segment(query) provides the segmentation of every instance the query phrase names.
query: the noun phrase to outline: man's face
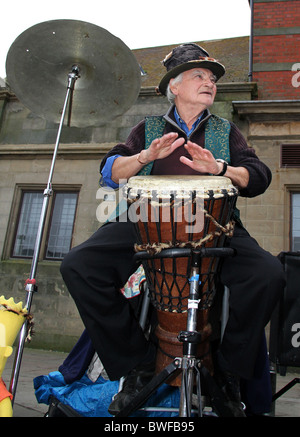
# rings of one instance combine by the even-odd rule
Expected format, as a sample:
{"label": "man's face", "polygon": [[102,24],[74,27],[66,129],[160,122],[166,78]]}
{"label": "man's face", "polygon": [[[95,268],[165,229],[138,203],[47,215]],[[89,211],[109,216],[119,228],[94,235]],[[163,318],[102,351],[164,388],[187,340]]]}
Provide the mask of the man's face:
{"label": "man's face", "polygon": [[170,82],[171,91],[176,95],[176,104],[197,105],[201,106],[201,110],[208,108],[212,105],[217,91],[216,82],[216,78],[210,70],[202,68],[196,68],[184,72],[182,76],[182,81],[172,85],[172,79]]}

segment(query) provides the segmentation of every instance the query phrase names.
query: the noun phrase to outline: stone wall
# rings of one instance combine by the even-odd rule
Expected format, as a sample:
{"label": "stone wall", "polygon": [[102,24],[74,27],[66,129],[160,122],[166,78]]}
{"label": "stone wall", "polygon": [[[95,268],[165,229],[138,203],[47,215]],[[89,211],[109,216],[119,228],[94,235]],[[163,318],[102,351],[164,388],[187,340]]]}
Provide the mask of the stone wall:
{"label": "stone wall", "polygon": [[272,172],[272,181],[270,186],[264,194],[255,198],[239,199],[239,206],[244,223],[248,230],[257,240],[262,247],[277,256],[281,251],[290,251],[290,191],[300,191],[299,167],[286,168],[281,166],[281,144],[293,144],[298,142],[300,133],[300,101],[252,101],[250,102],[233,102],[233,106],[241,121],[246,121],[247,131],[246,137],[249,145],[254,148],[260,159],[268,165]]}

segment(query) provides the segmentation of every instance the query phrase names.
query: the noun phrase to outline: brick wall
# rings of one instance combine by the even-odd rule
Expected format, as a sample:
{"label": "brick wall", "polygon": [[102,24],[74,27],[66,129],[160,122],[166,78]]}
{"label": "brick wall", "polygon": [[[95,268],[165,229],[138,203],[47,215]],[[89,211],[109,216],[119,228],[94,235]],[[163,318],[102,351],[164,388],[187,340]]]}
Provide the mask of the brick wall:
{"label": "brick wall", "polygon": [[[267,100],[281,100],[300,99],[300,88],[295,88],[293,85],[293,77],[295,74],[295,72],[289,71],[277,71],[273,72],[267,71],[269,72],[256,72],[254,81],[258,83],[258,99]],[[299,80],[299,86],[300,84],[300,78]]]}
{"label": "brick wall", "polygon": [[255,27],[261,28],[286,27],[294,27],[299,26],[300,16],[300,9],[299,0],[280,1],[264,1],[258,2],[254,0],[254,15]]}
{"label": "brick wall", "polygon": [[254,0],[253,11],[253,81],[258,82],[258,99],[268,100],[269,99],[300,99],[300,81],[296,80],[295,76],[300,68],[300,0],[292,0],[286,1]]}

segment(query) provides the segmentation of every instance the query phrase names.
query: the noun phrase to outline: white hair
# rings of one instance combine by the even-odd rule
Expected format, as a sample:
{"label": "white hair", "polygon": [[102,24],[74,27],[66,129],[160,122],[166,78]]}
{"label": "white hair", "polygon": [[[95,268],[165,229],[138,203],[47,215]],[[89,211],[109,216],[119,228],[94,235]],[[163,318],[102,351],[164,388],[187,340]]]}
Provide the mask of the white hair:
{"label": "white hair", "polygon": [[[167,97],[170,103],[173,104],[175,100],[175,96],[176,97],[173,93],[170,88],[170,80],[169,83],[167,87],[166,94]],[[179,75],[174,78],[170,79],[173,80],[172,84],[176,84],[181,82],[182,81],[183,73],[180,73]]]}

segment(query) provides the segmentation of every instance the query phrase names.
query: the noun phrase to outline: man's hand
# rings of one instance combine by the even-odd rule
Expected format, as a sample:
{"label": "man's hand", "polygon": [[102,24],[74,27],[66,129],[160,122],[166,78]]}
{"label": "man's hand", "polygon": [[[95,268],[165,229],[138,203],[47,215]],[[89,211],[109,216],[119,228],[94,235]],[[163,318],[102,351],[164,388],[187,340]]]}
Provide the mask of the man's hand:
{"label": "man's hand", "polygon": [[153,140],[149,148],[142,151],[140,154],[139,160],[144,164],[146,164],[152,161],[165,158],[171,154],[176,149],[184,144],[184,138],[178,138],[178,133],[170,133],[164,135],[160,138]]}
{"label": "man's hand", "polygon": [[[181,162],[187,165],[196,171],[203,173],[208,173],[214,175],[218,175],[222,170],[222,164],[218,163],[215,159],[212,154],[209,150],[204,149],[196,144],[188,141],[185,147],[191,156],[192,160],[182,156],[180,159]],[[228,165],[226,172],[224,176],[228,177],[234,185],[241,189],[246,188],[249,182],[249,174],[248,170],[244,167],[235,167]]]}
{"label": "man's hand", "polygon": [[190,141],[188,141],[185,147],[188,152],[191,156],[192,160],[186,157],[182,156],[180,160],[183,164],[187,165],[197,172],[201,173],[208,173],[216,175],[220,173],[222,169],[220,168],[221,166],[215,159],[211,152]]}
{"label": "man's hand", "polygon": [[137,174],[142,167],[152,161],[164,158],[170,155],[177,148],[184,144],[184,138],[178,138],[178,133],[170,133],[164,135],[160,138],[153,140],[149,148],[142,150],[139,154],[127,157],[123,156],[117,158],[114,162],[112,168],[112,180],[117,183],[121,180],[128,179]]}

